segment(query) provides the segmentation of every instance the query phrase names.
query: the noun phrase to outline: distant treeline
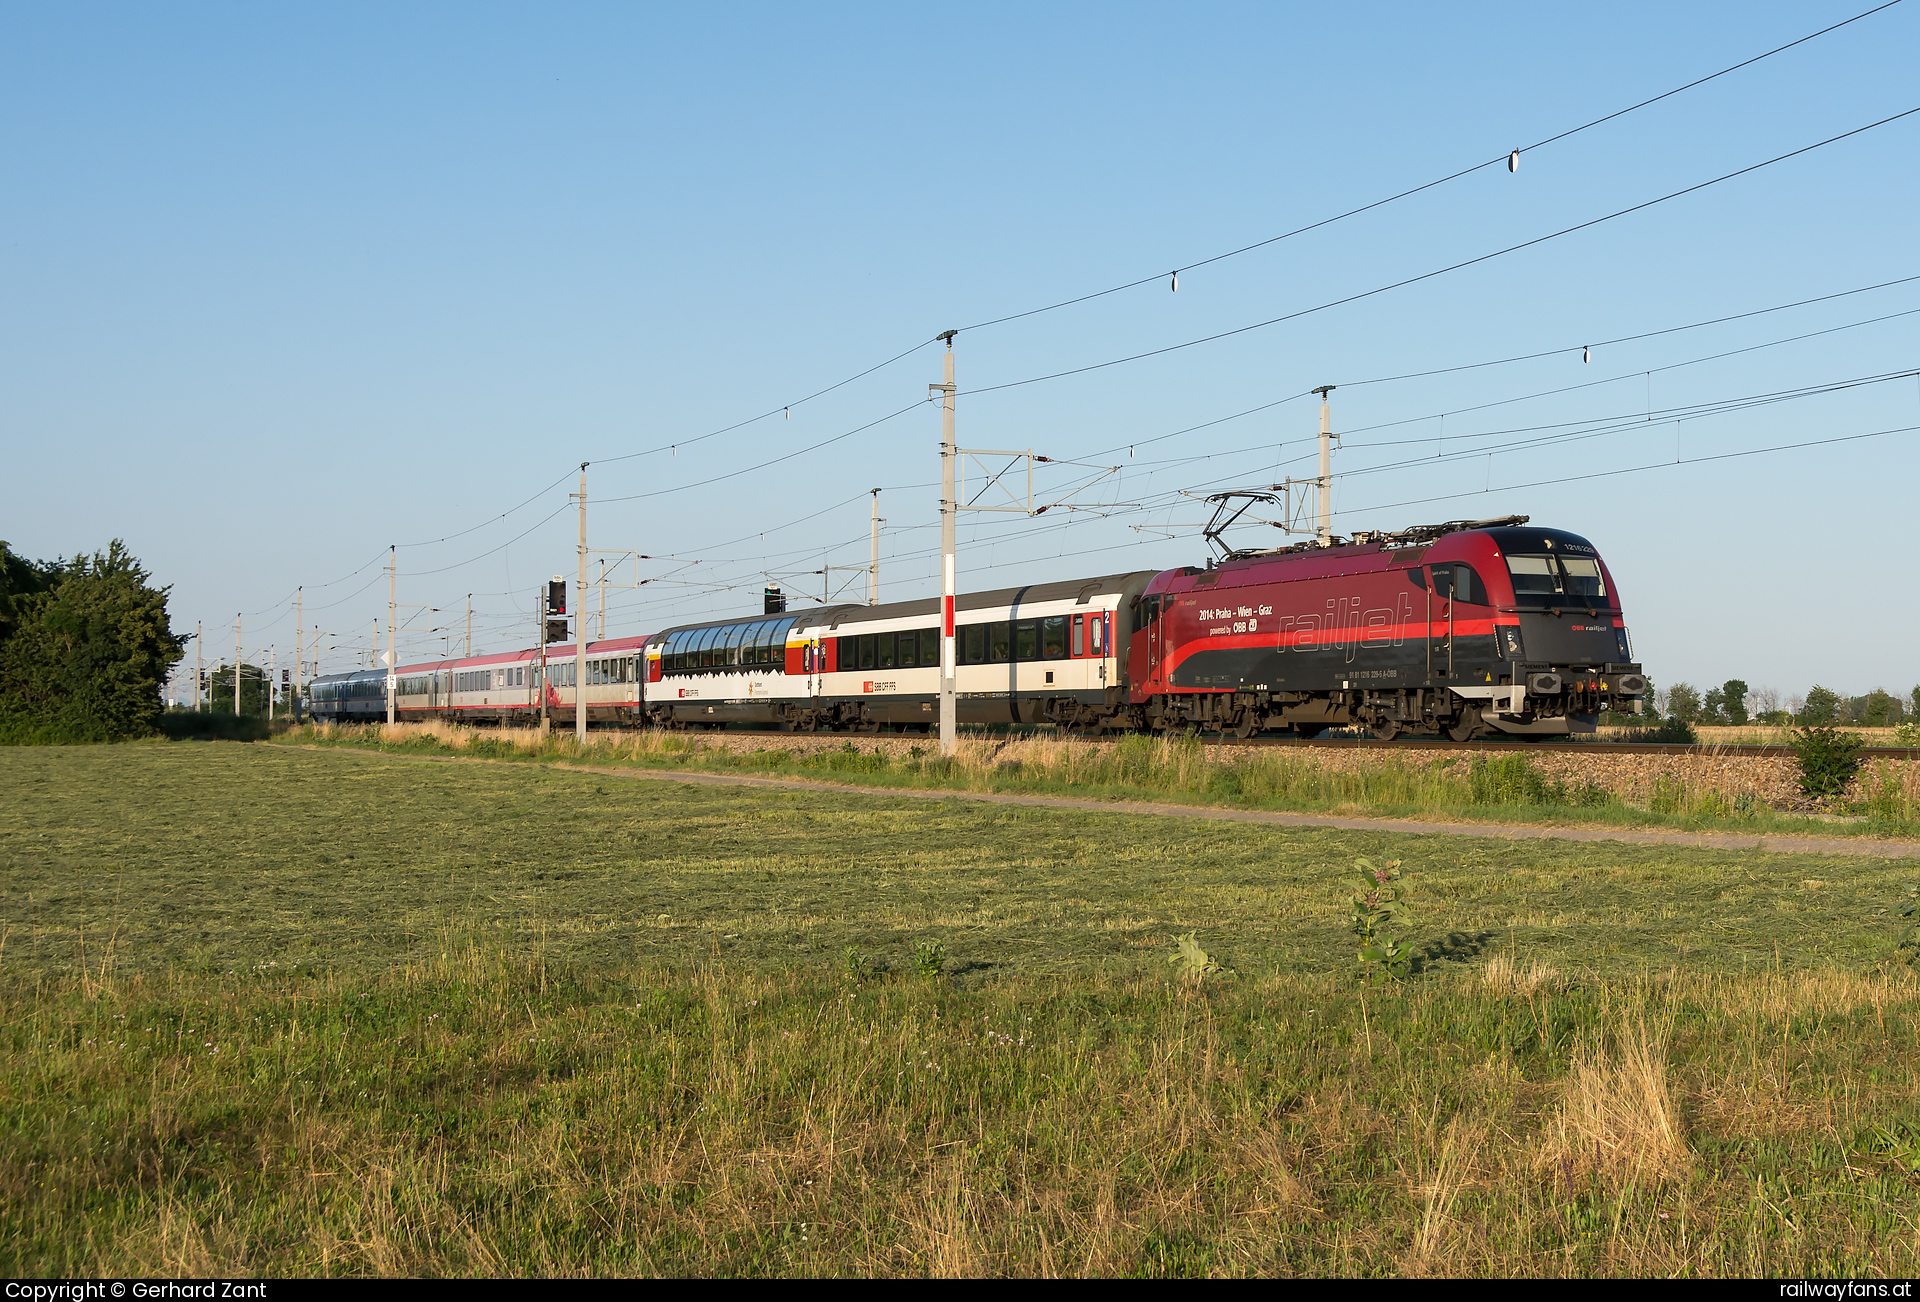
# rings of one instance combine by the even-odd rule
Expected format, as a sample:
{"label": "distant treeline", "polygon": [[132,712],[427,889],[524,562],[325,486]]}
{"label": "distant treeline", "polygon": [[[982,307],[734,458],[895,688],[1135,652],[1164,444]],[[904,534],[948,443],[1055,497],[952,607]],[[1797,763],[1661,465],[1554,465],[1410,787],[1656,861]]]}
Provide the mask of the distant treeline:
{"label": "distant treeline", "polygon": [[27,560],[0,541],[0,744],[53,744],[109,741],[153,735],[163,710],[162,690],[169,670],[180,658],[185,639],[171,633],[167,610],[168,589],[150,586],[149,575],[118,539],[103,553],[48,562]]}
{"label": "distant treeline", "polygon": [[1779,692],[1771,688],[1751,689],[1745,681],[1734,679],[1704,691],[1683,681],[1656,692],[1647,717],[1652,721],[1665,720],[1692,725],[1745,726],[1750,724],[1827,726],[1847,724],[1864,727],[1892,727],[1920,718],[1920,685],[1916,685],[1904,698],[1879,688],[1857,697],[1846,697],[1817,683],[1802,696],[1782,700]]}

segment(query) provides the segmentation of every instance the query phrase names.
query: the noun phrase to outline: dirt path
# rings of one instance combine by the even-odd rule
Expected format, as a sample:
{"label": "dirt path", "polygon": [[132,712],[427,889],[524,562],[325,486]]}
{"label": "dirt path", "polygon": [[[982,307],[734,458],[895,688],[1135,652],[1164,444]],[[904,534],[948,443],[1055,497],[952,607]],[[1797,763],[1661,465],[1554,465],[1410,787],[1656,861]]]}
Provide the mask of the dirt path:
{"label": "dirt path", "polygon": [[[1769,837],[1723,833],[1697,833],[1615,828],[1532,826],[1358,818],[1147,802],[1091,800],[1068,797],[861,786],[796,779],[554,763],[551,768],[613,778],[931,800],[959,799],[983,803],[1056,808],[1090,813],[1189,818],[1276,826],[1515,839],[1555,839],[1592,842],[1605,841],[1792,854],[1837,854],[1892,858],[1920,857],[1920,843],[1853,838]],[[502,764],[510,762],[453,756],[412,756],[345,748],[301,747],[399,760],[456,763]]]}

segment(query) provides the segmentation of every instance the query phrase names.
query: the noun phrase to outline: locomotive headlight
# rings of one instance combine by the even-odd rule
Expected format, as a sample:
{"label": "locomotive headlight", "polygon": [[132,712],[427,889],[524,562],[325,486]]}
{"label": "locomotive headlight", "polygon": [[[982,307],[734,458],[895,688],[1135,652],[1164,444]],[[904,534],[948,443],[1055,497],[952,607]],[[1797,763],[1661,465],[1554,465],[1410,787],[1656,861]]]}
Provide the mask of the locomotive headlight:
{"label": "locomotive headlight", "polygon": [[1515,626],[1500,626],[1500,635],[1506,658],[1515,660],[1524,658],[1522,641],[1519,628]]}

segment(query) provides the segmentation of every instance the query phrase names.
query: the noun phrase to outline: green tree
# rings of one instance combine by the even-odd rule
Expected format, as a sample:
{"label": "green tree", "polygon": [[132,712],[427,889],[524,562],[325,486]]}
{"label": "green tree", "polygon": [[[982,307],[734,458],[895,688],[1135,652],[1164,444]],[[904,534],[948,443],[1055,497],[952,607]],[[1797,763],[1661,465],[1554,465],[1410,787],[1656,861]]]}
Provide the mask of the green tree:
{"label": "green tree", "polygon": [[1720,690],[1722,699],[1719,712],[1726,723],[1735,726],[1746,726],[1750,721],[1746,702],[1749,694],[1748,684],[1742,680],[1735,679],[1726,681]]}
{"label": "green tree", "polygon": [[1852,720],[1864,726],[1880,727],[1893,726],[1901,721],[1901,702],[1883,689],[1875,689],[1865,697],[1851,699],[1849,713]]}
{"label": "green tree", "polygon": [[151,587],[148,574],[118,539],[105,552],[50,564],[25,562],[4,548],[5,620],[0,632],[0,741],[13,744],[104,741],[152,734],[163,707],[161,693],[168,670],[179,660],[184,639],[171,634],[166,609],[168,589]]}
{"label": "green tree", "polygon": [[1667,714],[1670,719],[1691,724],[1700,720],[1703,712],[1703,704],[1700,691],[1688,683],[1678,682],[1669,691]]}
{"label": "green tree", "polygon": [[10,636],[17,624],[15,603],[49,591],[63,570],[59,562],[35,562],[15,554],[6,542],[0,540],[0,644]]}
{"label": "green tree", "polygon": [[1830,726],[1838,720],[1841,702],[1839,696],[1831,690],[1816,684],[1807,692],[1800,718],[1802,724]]}
{"label": "green tree", "polygon": [[1723,723],[1724,698],[1722,688],[1714,687],[1705,692],[1697,721],[1703,724],[1718,725]]}
{"label": "green tree", "polygon": [[[240,667],[240,715],[245,716],[264,716],[267,712],[269,688],[263,668],[244,662]],[[223,665],[208,674],[207,713],[232,715],[234,711],[234,668],[229,665]]]}

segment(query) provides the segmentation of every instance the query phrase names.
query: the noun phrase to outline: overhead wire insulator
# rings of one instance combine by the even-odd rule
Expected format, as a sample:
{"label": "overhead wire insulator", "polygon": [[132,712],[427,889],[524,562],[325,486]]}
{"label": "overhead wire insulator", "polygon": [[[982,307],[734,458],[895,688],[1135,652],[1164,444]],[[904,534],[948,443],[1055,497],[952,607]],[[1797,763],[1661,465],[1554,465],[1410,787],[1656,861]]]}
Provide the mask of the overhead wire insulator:
{"label": "overhead wire insulator", "polygon": [[1178,274],[1176,270],[1175,272],[1170,273],[1170,290],[1177,293],[1178,289]]}
{"label": "overhead wire insulator", "polygon": [[1510,173],[1517,172],[1520,151],[1516,149],[1510,152],[1507,161],[1507,168]]}
{"label": "overhead wire insulator", "polygon": [[1582,359],[1584,363],[1590,363],[1591,359],[1591,353],[1590,346],[1584,346],[1582,351],[1583,355]]}

